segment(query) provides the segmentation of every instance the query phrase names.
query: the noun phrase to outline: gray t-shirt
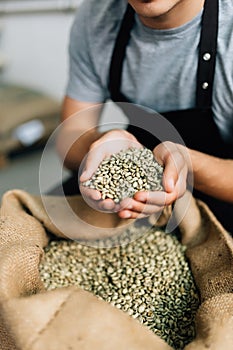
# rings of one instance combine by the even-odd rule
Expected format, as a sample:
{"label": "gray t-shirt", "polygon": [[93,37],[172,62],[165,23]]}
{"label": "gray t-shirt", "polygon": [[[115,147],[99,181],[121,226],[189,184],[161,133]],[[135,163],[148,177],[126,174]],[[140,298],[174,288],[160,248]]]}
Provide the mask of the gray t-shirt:
{"label": "gray t-shirt", "polygon": [[[189,22],[177,28],[162,30],[151,29],[143,25],[137,15],[131,34],[131,38],[127,49],[123,67],[121,92],[132,102],[152,109],[158,112],[195,108],[196,80],[202,11]],[[110,63],[112,52],[116,38],[127,4],[127,0],[85,0],[77,12],[71,31],[69,53],[70,51],[70,71],[66,94],[70,97],[79,101],[104,102],[109,98],[108,84]],[[233,0],[220,0],[219,19],[218,49],[217,53],[213,94],[213,111],[215,120],[223,137],[226,141],[233,142]]]}

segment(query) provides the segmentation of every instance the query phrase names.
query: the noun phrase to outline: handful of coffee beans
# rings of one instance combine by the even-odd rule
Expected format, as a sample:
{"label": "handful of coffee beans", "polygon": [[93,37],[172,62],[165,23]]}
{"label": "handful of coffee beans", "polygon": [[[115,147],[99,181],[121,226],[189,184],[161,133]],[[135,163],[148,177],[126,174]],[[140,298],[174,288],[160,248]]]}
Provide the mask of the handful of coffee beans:
{"label": "handful of coffee beans", "polygon": [[101,194],[102,199],[111,198],[115,203],[119,203],[123,198],[132,198],[137,191],[162,191],[163,189],[162,181],[163,173],[163,168],[155,159],[151,150],[144,148],[129,148],[129,149],[120,151],[120,152],[112,155],[108,158],[106,158],[102,161],[90,180],[83,182],[82,185],[98,190]]}

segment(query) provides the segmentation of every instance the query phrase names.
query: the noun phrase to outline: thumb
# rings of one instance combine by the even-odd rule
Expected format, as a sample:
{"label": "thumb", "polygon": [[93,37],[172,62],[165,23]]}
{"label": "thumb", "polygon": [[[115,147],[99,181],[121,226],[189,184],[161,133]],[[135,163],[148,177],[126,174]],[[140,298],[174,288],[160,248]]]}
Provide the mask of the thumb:
{"label": "thumb", "polygon": [[166,177],[165,175],[163,183],[165,191],[169,193],[173,192],[175,186],[174,181],[175,180],[171,177]]}
{"label": "thumb", "polygon": [[92,174],[85,169],[82,173],[80,177],[80,181],[83,182],[84,182],[91,178]]}
{"label": "thumb", "polygon": [[99,165],[103,159],[101,152],[90,151],[87,156],[86,158],[84,170],[81,175],[80,177],[80,181],[86,181],[91,178],[97,169]]}

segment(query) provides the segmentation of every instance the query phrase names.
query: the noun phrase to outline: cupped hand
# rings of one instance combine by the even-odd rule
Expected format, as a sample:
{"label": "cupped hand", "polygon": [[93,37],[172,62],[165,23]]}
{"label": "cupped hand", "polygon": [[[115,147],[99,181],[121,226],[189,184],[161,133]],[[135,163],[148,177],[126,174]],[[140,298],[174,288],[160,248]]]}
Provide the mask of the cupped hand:
{"label": "cupped hand", "polygon": [[132,199],[123,200],[120,205],[119,213],[118,213],[121,218],[141,218],[152,215],[152,214],[161,213],[164,207],[173,203],[184,194],[187,186],[187,179],[190,166],[190,162],[188,150],[183,146],[168,141],[158,145],[158,146],[154,148],[153,153],[156,160],[164,167],[163,180],[163,185],[164,191],[140,191],[136,193]]}
{"label": "cupped hand", "polygon": [[80,191],[82,194],[88,205],[97,210],[104,211],[117,212],[121,209],[120,204],[116,204],[113,200],[109,198],[105,199],[101,199],[101,193],[98,191],[82,185],[82,183],[90,179],[97,169],[99,165],[104,159],[109,157],[113,154],[120,152],[121,150],[125,150],[129,148],[141,148],[143,147],[137,140],[134,136],[125,130],[117,129],[106,132],[105,134],[92,144],[88,153],[84,160],[84,164],[80,166],[83,166],[83,170],[81,174],[79,179],[80,183]]}

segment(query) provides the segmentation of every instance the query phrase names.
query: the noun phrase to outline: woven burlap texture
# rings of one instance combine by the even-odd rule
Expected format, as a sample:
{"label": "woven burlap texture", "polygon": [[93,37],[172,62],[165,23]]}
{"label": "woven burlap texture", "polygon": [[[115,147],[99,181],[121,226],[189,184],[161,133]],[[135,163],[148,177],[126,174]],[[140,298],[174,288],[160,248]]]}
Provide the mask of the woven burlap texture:
{"label": "woven burlap texture", "polygon": [[[41,197],[32,195],[20,190],[13,190],[6,193],[3,197],[0,212],[0,350],[63,350],[74,349],[119,350],[124,349],[141,350],[154,349],[161,350],[172,348],[144,326],[123,312],[77,287],[60,288],[53,291],[45,291],[39,273],[38,267],[43,254],[43,249],[49,242],[48,232],[60,237],[64,236],[53,223],[47,214]],[[188,209],[180,224],[180,230],[182,234],[182,242],[188,246],[186,253],[201,297],[201,303],[196,316],[196,338],[184,349],[189,350],[197,349],[226,350],[233,348],[233,241],[231,237],[223,228],[206,205],[192,198]],[[108,214],[98,213],[87,206],[80,196],[67,197],[69,204],[79,216],[89,223],[101,227],[121,227],[125,221],[119,220],[115,214]],[[58,211],[61,220],[66,219],[62,216],[63,198],[46,196],[46,209],[52,208]],[[95,230],[87,232],[87,228],[81,225],[78,231],[81,238],[93,239],[95,235]],[[178,220],[183,210],[176,204],[176,214]],[[165,212],[163,219],[168,219]]]}

